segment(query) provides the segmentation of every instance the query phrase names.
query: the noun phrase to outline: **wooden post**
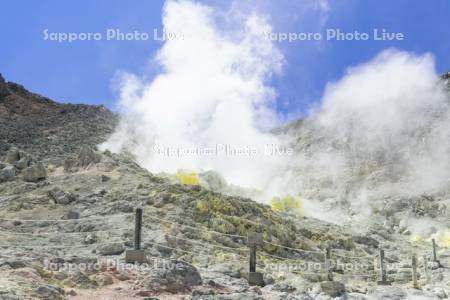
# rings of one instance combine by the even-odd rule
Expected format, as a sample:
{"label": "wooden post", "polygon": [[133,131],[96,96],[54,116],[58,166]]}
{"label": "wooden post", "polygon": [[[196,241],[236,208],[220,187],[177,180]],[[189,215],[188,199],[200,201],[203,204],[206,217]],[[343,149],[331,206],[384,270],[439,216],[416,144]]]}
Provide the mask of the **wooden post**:
{"label": "wooden post", "polygon": [[436,246],[436,243],[434,237],[432,240],[432,247],[433,261],[436,262],[437,262]]}
{"label": "wooden post", "polygon": [[413,255],[412,258],[412,263],[411,261],[412,268],[412,272],[413,288],[418,289],[417,274],[417,259],[416,255]]}
{"label": "wooden post", "polygon": [[141,250],[141,242],[142,222],[142,208],[137,208],[135,214],[135,228],[134,239],[135,237],[134,244],[134,250]]}
{"label": "wooden post", "polygon": [[327,278],[329,281],[333,281],[333,275],[331,265],[331,248],[329,245],[326,249],[325,260],[325,267],[327,271]]}
{"label": "wooden post", "polygon": [[379,253],[380,274],[381,279],[382,280],[378,281],[378,285],[388,285],[390,284],[387,280],[386,272],[384,262],[384,250],[380,248]]}
{"label": "wooden post", "polygon": [[426,283],[429,283],[430,278],[429,274],[428,265],[428,259],[427,254],[424,254],[423,257],[423,263],[424,271],[426,278]]}
{"label": "wooden post", "polygon": [[263,275],[262,273],[256,272],[256,251],[258,246],[262,246],[263,244],[263,239],[262,234],[258,233],[248,233],[247,242],[249,249],[249,274],[248,279],[249,285],[253,285],[264,286]]}
{"label": "wooden post", "polygon": [[256,272],[256,246],[250,246],[250,251],[249,268],[249,272]]}
{"label": "wooden post", "polygon": [[437,245],[435,240],[433,237],[432,242],[432,248],[433,262],[435,262],[436,263],[438,268],[442,267],[441,266],[439,259],[438,261],[437,252]]}
{"label": "wooden post", "polygon": [[142,208],[137,208],[135,212],[135,221],[134,244],[134,250],[127,250],[125,253],[125,261],[128,263],[134,263],[138,262],[141,263],[146,262],[145,250],[141,250],[142,235],[142,220],[143,212]]}

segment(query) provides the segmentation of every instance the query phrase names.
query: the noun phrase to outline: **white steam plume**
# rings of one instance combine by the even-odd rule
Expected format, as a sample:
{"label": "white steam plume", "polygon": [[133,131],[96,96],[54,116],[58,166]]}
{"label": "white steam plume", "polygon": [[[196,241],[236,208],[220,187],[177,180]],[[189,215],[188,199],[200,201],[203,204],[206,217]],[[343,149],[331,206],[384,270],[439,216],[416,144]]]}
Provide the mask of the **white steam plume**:
{"label": "white steam plume", "polygon": [[208,6],[188,1],[169,1],[164,5],[163,24],[166,32],[184,35],[182,39],[167,40],[156,55],[155,61],[163,71],[151,81],[146,82],[131,74],[122,74],[120,103],[126,115],[115,133],[102,147],[117,151],[126,147],[136,156],[139,163],[153,172],[175,172],[179,169],[200,170],[216,170],[230,183],[251,187],[263,187],[283,158],[260,153],[253,155],[221,152],[221,155],[211,154],[172,156],[156,153],[155,150],[180,149],[215,149],[217,145],[228,145],[234,150],[256,149],[262,153],[266,145],[278,144],[277,138],[265,131],[277,124],[277,115],[274,109],[274,92],[265,82],[281,69],[283,57],[278,50],[262,33],[271,29],[264,17],[255,14],[245,15],[234,12],[222,15]]}
{"label": "white steam plume", "polygon": [[[400,199],[443,191],[449,187],[450,171],[450,108],[449,99],[435,70],[434,61],[431,55],[417,55],[395,50],[385,50],[370,61],[349,69],[344,77],[336,82],[328,84],[323,96],[321,106],[312,113],[311,117],[290,131],[296,138],[297,156],[296,163],[286,186],[295,189],[292,193],[299,193],[313,202],[323,200],[334,208],[339,203],[348,203],[350,212],[363,219],[377,211],[383,210],[385,203],[392,203]],[[343,217],[336,215],[336,219]]]}

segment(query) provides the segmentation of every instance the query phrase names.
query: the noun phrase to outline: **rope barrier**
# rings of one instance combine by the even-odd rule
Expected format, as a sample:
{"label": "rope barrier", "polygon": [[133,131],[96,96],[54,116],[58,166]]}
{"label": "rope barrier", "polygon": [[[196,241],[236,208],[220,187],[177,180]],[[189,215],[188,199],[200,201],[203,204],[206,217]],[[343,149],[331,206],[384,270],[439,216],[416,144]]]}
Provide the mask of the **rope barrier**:
{"label": "rope barrier", "polygon": [[338,249],[332,249],[332,253],[330,254],[341,257],[345,257],[355,259],[362,258],[373,257],[375,256],[369,255],[352,255],[351,256],[349,255],[335,253],[341,250]]}
{"label": "rope barrier", "polygon": [[293,250],[306,253],[323,254],[323,251],[318,251],[306,250],[295,248],[285,246],[269,242],[265,240],[263,242],[270,245],[279,247],[291,250]]}
{"label": "rope barrier", "polygon": [[181,249],[179,249],[171,247],[158,243],[151,241],[147,241],[147,243],[148,243],[162,247],[173,250],[177,251],[181,251],[186,253],[194,255],[198,255],[200,253],[196,253],[189,251]]}
{"label": "rope barrier", "polygon": [[95,231],[77,232],[60,232],[56,231],[52,232],[44,232],[28,233],[22,232],[8,231],[0,230],[0,234],[9,234],[18,235],[37,236],[41,235],[43,236],[47,236],[59,234],[69,235],[74,234],[86,234],[99,233],[103,233],[115,231],[119,231],[132,230],[132,228],[117,228],[119,229],[99,230]]}
{"label": "rope barrier", "polygon": [[392,262],[396,263],[400,262],[400,260],[392,258],[393,257],[385,256],[386,261],[387,260],[394,261]]}
{"label": "rope barrier", "polygon": [[309,263],[307,262],[318,263],[316,262],[303,260],[301,259],[294,259],[282,257],[275,255],[264,253],[260,253],[259,255],[267,257],[269,257],[280,260],[284,260],[296,262],[300,262]]}
{"label": "rope barrier", "polygon": [[178,236],[168,234],[164,234],[164,235],[177,239],[194,243],[202,245],[206,245],[205,244],[209,246],[221,248],[227,250],[233,250],[244,251],[248,251],[248,249],[246,248],[237,248],[224,246],[212,244],[205,241],[198,241],[191,239],[178,237]]}
{"label": "rope barrier", "polygon": [[180,226],[184,226],[184,227],[193,229],[195,230],[204,231],[221,235],[226,236],[238,238],[245,238],[246,240],[246,237],[241,235],[229,234],[223,233],[216,231],[204,228],[201,228],[184,224],[179,223],[174,221],[171,221],[169,220],[147,215],[145,217],[156,220],[169,223]]}
{"label": "rope barrier", "polygon": [[128,216],[132,214],[121,214],[119,215],[99,216],[91,216],[82,218],[74,219],[25,219],[5,218],[0,218],[0,220],[4,221],[23,222],[77,222],[86,220],[91,219],[108,219],[118,217]]}
{"label": "rope barrier", "polygon": [[333,256],[344,258],[347,258],[361,260],[365,260],[369,261],[370,259],[370,261],[374,259],[376,257],[370,256],[366,257],[360,256],[352,256],[342,255],[334,253],[331,253],[332,257]]}
{"label": "rope barrier", "polygon": [[40,245],[0,245],[0,248],[4,248],[2,247],[9,248],[77,248],[88,247],[94,245],[106,245],[120,243],[124,244],[124,241],[115,241],[117,242],[97,243],[88,244],[72,245],[46,245],[48,246]]}
{"label": "rope barrier", "polygon": [[[316,276],[326,275],[328,273],[326,272],[303,272],[296,270],[291,270],[293,271],[289,273],[294,273],[299,275]],[[279,272],[288,273],[288,271],[287,271],[281,271]]]}
{"label": "rope barrier", "polygon": [[340,277],[365,277],[363,278],[378,276],[378,274],[377,273],[374,273],[370,274],[339,274]]}
{"label": "rope barrier", "polygon": [[147,253],[149,252],[145,252],[145,256],[148,257],[155,259],[158,259],[172,261],[179,261],[185,263],[198,269],[200,267],[190,262],[188,262],[184,260],[177,258],[178,259],[169,258],[165,258],[154,256]]}

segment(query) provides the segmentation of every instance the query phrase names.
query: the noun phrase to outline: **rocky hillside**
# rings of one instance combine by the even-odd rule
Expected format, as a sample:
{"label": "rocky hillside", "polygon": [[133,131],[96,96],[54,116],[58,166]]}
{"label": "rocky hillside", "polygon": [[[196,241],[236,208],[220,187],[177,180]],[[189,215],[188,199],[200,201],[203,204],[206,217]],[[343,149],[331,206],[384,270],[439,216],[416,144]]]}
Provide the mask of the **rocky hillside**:
{"label": "rocky hillside", "polygon": [[8,148],[12,145],[31,154],[37,158],[56,158],[78,151],[82,145],[93,147],[104,141],[105,137],[112,132],[117,120],[117,116],[103,106],[62,104],[37,94],[27,91],[23,86],[12,82],[6,82],[0,73],[0,156],[5,154]]}
{"label": "rocky hillside", "polygon": [[[103,107],[61,104],[29,92],[16,84],[1,82],[0,93],[2,151],[0,157],[0,299],[138,299],[412,299],[413,295],[426,299],[443,299],[449,295],[450,275],[446,264],[450,253],[441,247],[438,252],[442,265],[427,258],[419,260],[419,289],[412,289],[411,254],[427,254],[430,249],[429,241],[411,244],[409,234],[394,229],[381,214],[376,214],[361,228],[341,226],[296,214],[282,213],[243,197],[222,195],[199,185],[180,184],[168,178],[160,178],[142,168],[128,155],[97,151],[94,146],[105,139],[115,125],[115,116]],[[138,206],[144,210],[142,247],[147,254],[147,265],[125,267],[124,251],[133,247],[133,212]],[[247,281],[249,252],[245,239],[250,232],[261,233],[264,241],[257,253],[257,271],[264,273],[264,287],[250,286]],[[386,249],[386,264],[390,266],[387,276],[394,286],[377,285],[379,270],[375,262],[380,248]],[[336,264],[329,268],[325,265],[326,247],[331,247],[330,259]],[[432,213],[435,208],[419,205],[417,211]],[[404,212],[402,206],[394,206],[392,210]]]}

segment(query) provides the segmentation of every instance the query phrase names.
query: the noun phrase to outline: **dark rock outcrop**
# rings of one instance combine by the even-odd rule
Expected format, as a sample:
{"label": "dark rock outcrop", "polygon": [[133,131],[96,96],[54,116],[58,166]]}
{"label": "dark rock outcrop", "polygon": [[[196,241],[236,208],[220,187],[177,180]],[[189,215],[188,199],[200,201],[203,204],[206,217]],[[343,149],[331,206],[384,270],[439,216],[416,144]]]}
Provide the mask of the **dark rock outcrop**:
{"label": "dark rock outcrop", "polygon": [[77,154],[83,146],[94,147],[104,141],[113,130],[117,121],[116,115],[103,106],[76,104],[64,104],[55,102],[50,99],[28,91],[21,85],[6,81],[0,76],[0,157],[5,155],[11,145],[30,154],[38,160],[46,158],[54,159],[64,157],[68,154]]}

